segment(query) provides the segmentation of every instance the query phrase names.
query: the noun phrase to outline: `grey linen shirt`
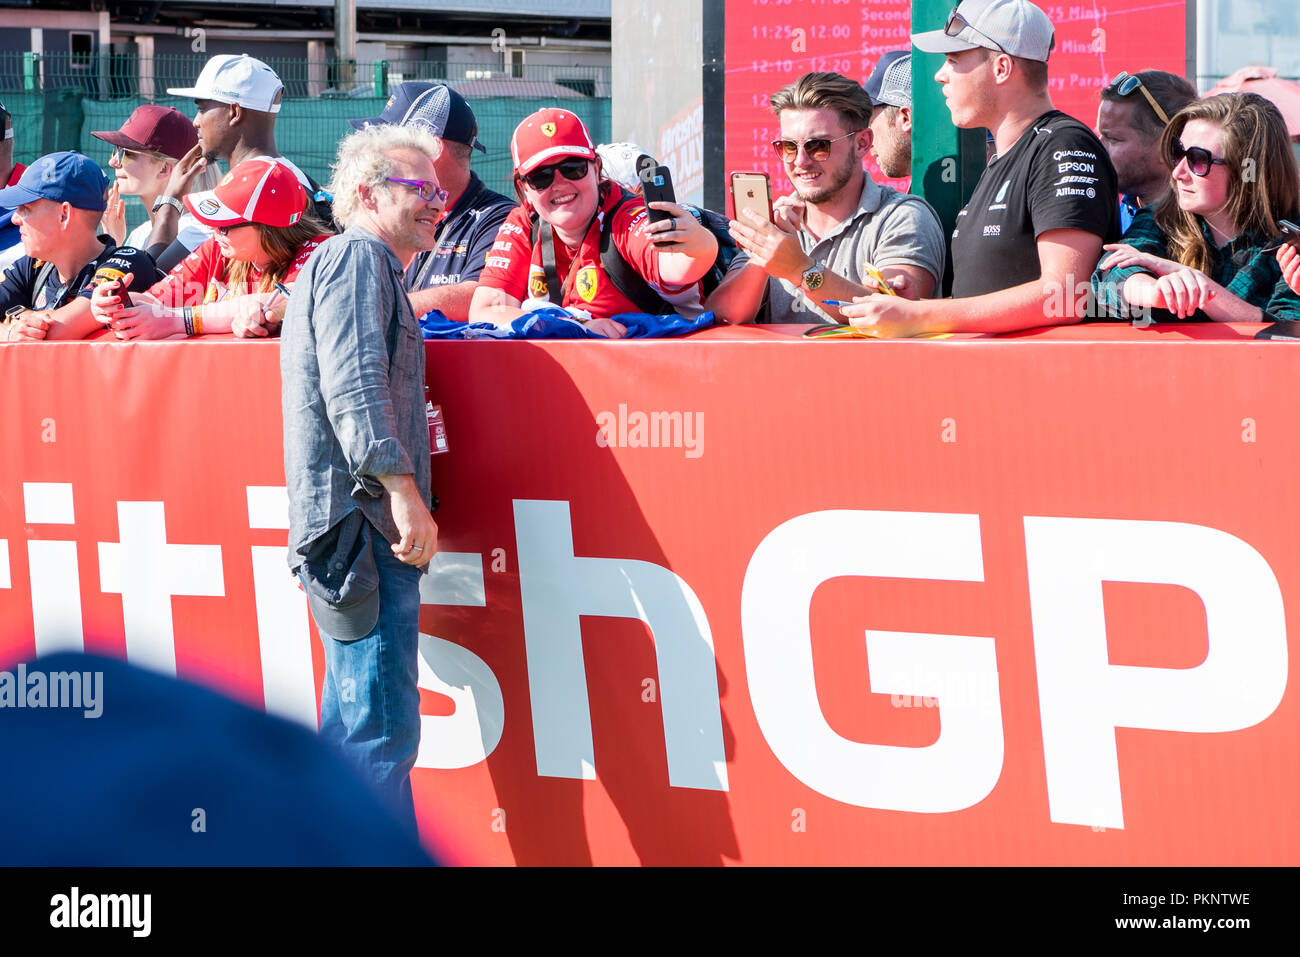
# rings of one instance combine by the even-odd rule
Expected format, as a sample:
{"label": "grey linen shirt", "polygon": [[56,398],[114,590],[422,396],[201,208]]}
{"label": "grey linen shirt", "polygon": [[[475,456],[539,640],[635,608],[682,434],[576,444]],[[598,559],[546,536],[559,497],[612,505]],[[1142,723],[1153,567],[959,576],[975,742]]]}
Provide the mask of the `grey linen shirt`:
{"label": "grey linen shirt", "polygon": [[282,408],[290,525],[288,562],[296,573],[306,548],[356,508],[391,543],[400,541],[388,494],[377,476],[411,473],[427,507],[430,503],[430,447],[424,395],[425,373],[424,340],[403,287],[403,268],[391,249],[368,230],[355,226],[321,244],[300,272],[284,318],[281,337]]}
{"label": "grey linen shirt", "polygon": [[[942,279],[946,254],[946,240],[937,213],[923,198],[876,183],[864,172],[864,186],[854,214],[818,240],[803,229],[797,233],[803,251],[815,262],[821,260],[831,272],[865,286],[863,266],[867,261],[878,268],[900,265],[912,265],[927,269],[936,279],[936,290]],[[775,323],[808,323],[831,320],[829,315],[810,300],[798,286],[769,277],[766,310],[760,310],[756,321]],[[743,251],[731,263],[729,271],[741,268],[749,259]]]}

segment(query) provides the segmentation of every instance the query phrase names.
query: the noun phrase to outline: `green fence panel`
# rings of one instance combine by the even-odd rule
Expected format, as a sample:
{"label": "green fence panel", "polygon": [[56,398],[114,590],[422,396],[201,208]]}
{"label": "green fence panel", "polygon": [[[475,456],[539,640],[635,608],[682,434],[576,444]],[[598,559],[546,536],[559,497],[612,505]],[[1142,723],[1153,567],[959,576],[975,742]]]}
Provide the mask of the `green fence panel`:
{"label": "green fence panel", "polygon": [[[358,62],[354,68],[355,86],[346,92],[333,88],[342,74],[339,64],[267,60],[286,84],[286,96],[276,122],[277,148],[318,181],[327,184],[339,141],[351,131],[348,119],[377,116],[385,106],[384,87],[408,80],[445,80],[469,101],[478,120],[479,138],[489,152],[473,154],[473,168],[491,189],[513,196],[509,140],[514,129],[528,114],[547,106],[562,106],[583,118],[596,142],[608,142],[612,126],[608,67],[529,66],[518,76],[476,69],[475,65],[427,61]],[[117,130],[139,104],[149,102],[172,106],[192,117],[194,101],[165,95],[166,87],[190,86],[206,59],[203,55],[155,57],[149,67],[155,96],[140,97],[139,61],[134,55],[98,57],[90,67],[53,56],[43,57],[34,72],[30,56],[0,52],[0,97],[14,118],[16,159],[24,163],[53,150],[76,149],[97,160],[108,172],[109,146],[89,135],[93,130]],[[126,206],[129,227],[143,221],[146,211],[134,198]],[[308,95],[323,86],[321,95]]]}

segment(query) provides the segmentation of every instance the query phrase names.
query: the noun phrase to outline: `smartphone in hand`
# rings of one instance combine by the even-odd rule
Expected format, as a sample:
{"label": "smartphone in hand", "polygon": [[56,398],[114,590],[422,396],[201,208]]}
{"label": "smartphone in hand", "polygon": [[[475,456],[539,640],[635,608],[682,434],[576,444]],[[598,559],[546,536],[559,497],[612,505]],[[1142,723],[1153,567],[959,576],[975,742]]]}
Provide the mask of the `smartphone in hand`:
{"label": "smartphone in hand", "polygon": [[92,278],[92,283],[97,286],[107,282],[116,282],[119,287],[116,294],[119,299],[122,308],[133,308],[133,303],[129,294],[123,284],[125,279],[133,274],[125,271],[122,267],[130,268],[130,262],[116,257],[112,257],[99,266]]}
{"label": "smartphone in hand", "polygon": [[1283,234],[1282,242],[1300,250],[1300,226],[1286,219],[1279,219],[1277,222],[1280,229]]}
{"label": "smartphone in hand", "polygon": [[642,194],[652,223],[669,219],[673,216],[669,211],[649,208],[651,202],[664,202],[677,203],[669,169],[663,164],[638,168],[642,184]]}
{"label": "smartphone in hand", "polygon": [[754,211],[758,216],[771,222],[773,218],[769,179],[767,173],[749,172],[732,172],[730,179],[730,186],[735,220],[743,223],[742,213],[746,208]]}

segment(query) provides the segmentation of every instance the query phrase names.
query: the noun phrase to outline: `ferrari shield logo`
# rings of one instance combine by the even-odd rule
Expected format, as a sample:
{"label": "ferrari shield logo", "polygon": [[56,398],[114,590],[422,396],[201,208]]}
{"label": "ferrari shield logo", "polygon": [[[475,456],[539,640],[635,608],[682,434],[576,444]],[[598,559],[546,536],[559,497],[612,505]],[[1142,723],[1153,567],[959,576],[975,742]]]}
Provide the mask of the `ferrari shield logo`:
{"label": "ferrari shield logo", "polygon": [[551,122],[548,122],[541,125],[541,130],[544,135],[548,137],[553,137],[556,132],[556,128],[555,124]]}
{"label": "ferrari shield logo", "polygon": [[529,278],[528,290],[530,298],[539,299],[544,299],[548,298],[548,287],[543,273],[539,272],[531,272]]}
{"label": "ferrari shield logo", "polygon": [[576,278],[575,287],[582,299],[588,303],[592,302],[598,292],[598,281],[597,270],[591,265],[580,270]]}

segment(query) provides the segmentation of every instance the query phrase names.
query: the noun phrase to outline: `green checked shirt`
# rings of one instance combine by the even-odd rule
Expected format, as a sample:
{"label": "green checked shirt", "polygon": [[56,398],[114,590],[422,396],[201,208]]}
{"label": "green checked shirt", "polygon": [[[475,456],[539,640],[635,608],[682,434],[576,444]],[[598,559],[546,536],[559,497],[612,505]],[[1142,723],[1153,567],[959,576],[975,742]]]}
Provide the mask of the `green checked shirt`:
{"label": "green checked shirt", "polygon": [[[1207,224],[1198,216],[1203,234],[1212,252],[1212,265],[1207,275],[1232,294],[1264,311],[1263,321],[1300,320],[1300,299],[1283,280],[1274,249],[1268,249],[1275,241],[1256,233],[1242,234],[1221,247],[1217,246]],[[1098,306],[1099,318],[1127,320],[1133,317],[1135,309],[1123,300],[1122,289],[1128,277],[1146,270],[1139,266],[1095,270],[1091,282]],[[1155,223],[1152,207],[1145,207],[1139,210],[1121,241],[1143,252],[1169,259],[1167,238]],[[1180,320],[1167,311],[1155,308],[1151,316],[1156,322],[1211,321],[1204,312],[1198,311],[1186,320]]]}

